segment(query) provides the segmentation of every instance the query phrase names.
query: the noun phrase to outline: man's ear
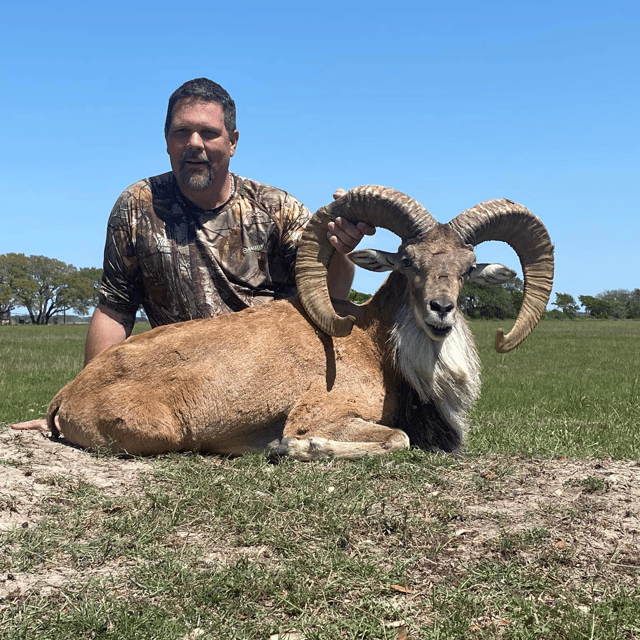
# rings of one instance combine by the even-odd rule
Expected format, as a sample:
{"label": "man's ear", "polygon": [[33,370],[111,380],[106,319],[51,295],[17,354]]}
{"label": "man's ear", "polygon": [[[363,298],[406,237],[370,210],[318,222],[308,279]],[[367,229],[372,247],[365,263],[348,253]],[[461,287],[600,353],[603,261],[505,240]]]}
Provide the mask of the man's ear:
{"label": "man's ear", "polygon": [[516,276],[516,272],[505,266],[497,263],[484,263],[476,265],[467,277],[468,281],[484,285],[495,285],[502,284],[510,280]]}
{"label": "man's ear", "polygon": [[230,144],[231,144],[230,152],[230,156],[233,157],[235,154],[239,138],[239,132],[238,130],[234,130],[232,134],[229,135]]}
{"label": "man's ear", "polygon": [[351,251],[347,256],[355,264],[360,267],[372,271],[379,272],[390,271],[396,269],[399,262],[398,254],[379,250],[369,249]]}

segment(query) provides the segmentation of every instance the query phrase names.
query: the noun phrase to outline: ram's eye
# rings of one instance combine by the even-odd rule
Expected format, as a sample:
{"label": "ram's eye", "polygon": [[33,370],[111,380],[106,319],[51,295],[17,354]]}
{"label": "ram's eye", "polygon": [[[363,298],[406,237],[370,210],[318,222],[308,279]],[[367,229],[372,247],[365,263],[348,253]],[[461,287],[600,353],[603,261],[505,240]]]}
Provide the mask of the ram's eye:
{"label": "ram's eye", "polygon": [[410,269],[413,265],[413,264],[410,258],[405,257],[400,260],[400,262],[401,266],[405,269]]}
{"label": "ram's eye", "polygon": [[476,264],[474,263],[467,269],[464,275],[465,277],[469,277],[476,268]]}

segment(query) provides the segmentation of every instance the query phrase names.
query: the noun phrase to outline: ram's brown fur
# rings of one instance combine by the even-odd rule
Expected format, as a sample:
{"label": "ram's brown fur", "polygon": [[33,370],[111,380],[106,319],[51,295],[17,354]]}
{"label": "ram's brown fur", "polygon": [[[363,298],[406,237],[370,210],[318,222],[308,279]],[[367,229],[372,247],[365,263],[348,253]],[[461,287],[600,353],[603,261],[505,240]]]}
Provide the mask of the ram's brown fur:
{"label": "ram's brown fur", "polygon": [[[290,429],[301,435],[312,429],[315,436],[331,437],[331,419],[349,415],[385,425],[394,422],[397,380],[383,369],[382,362],[393,360],[377,319],[370,319],[369,309],[346,305],[358,318],[358,324],[348,337],[336,339],[314,329],[296,298],[218,318],[197,320],[167,326],[134,336],[100,354],[53,399],[51,407],[66,438],[84,447],[105,447],[138,456],[181,450],[195,450],[234,455],[263,449],[271,442],[282,437],[286,419],[291,416]],[[382,340],[373,340],[367,328]]]}

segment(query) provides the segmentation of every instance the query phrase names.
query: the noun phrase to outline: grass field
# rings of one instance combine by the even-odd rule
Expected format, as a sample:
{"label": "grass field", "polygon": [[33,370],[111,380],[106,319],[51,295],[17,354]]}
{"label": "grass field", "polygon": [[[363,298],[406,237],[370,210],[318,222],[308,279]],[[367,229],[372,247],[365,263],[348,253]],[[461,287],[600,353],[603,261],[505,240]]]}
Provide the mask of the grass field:
{"label": "grass field", "polygon": [[639,383],[640,323],[631,321],[544,321],[518,350],[502,356],[491,350],[497,322],[473,323],[484,369],[482,398],[474,409],[465,457],[457,458],[410,450],[371,460],[272,464],[259,455],[233,459],[188,454],[129,460],[86,453],[31,433],[12,432],[4,423],[41,416],[54,393],[80,370],[86,326],[0,327],[0,636],[9,640],[95,639],[192,640],[211,638],[284,640],[501,638],[562,640],[640,638],[640,388]]}
{"label": "grass field", "polygon": [[634,321],[542,321],[531,337],[516,350],[508,354],[498,354],[490,347],[498,322],[481,322],[472,324],[483,362],[483,394],[473,413],[476,429],[472,432],[469,444],[470,451],[486,453],[517,453],[525,455],[557,456],[562,455],[640,459],[640,322]]}

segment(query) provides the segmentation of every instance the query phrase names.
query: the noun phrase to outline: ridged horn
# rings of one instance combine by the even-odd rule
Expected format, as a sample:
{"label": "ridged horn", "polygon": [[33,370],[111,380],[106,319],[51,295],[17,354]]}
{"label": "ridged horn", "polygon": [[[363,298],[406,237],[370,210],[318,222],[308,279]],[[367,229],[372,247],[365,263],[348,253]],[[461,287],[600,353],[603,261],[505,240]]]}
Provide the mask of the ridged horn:
{"label": "ridged horn", "polygon": [[342,317],[336,314],[330,299],[327,284],[327,270],[335,249],[327,239],[327,223],[339,216],[354,223],[364,222],[372,226],[386,228],[404,240],[424,232],[437,222],[426,209],[414,199],[394,189],[373,185],[367,185],[352,189],[339,199],[317,211],[307,225],[301,239],[296,258],[296,283],[300,300],[306,311],[318,328],[331,336],[342,337],[350,334],[355,320],[353,316]]}
{"label": "ridged horn", "polygon": [[496,334],[495,349],[502,353],[510,351],[522,343],[535,327],[545,310],[552,290],[554,270],[554,248],[547,230],[544,225],[536,216],[523,206],[506,199],[498,199],[479,204],[456,217],[449,224],[459,232],[464,241],[474,246],[487,241],[503,241],[510,245],[518,256],[523,270],[524,280],[524,296],[522,305],[515,323],[510,332],[505,336],[501,329]]}

